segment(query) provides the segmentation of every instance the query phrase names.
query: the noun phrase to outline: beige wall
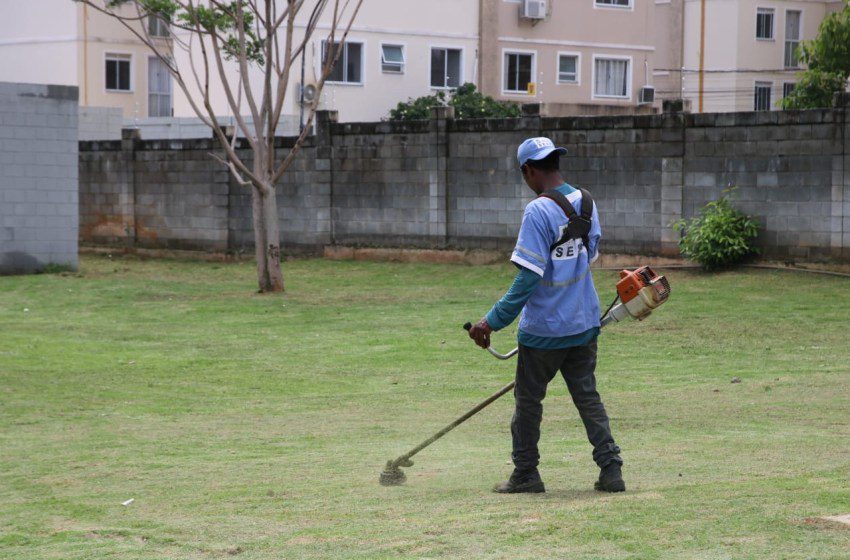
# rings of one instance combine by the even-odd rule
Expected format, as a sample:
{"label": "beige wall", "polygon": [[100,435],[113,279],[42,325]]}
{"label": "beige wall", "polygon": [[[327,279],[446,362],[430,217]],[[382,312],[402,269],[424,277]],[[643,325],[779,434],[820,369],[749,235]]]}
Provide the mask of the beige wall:
{"label": "beige wall", "polygon": [[[337,110],[341,121],[371,121],[383,119],[398,102],[436,92],[430,85],[430,50],[432,46],[458,48],[463,50],[463,82],[477,82],[478,26],[478,0],[365,0],[349,36],[349,41],[363,44],[362,84],[326,84],[318,107]],[[330,11],[322,16],[320,26],[306,50],[305,82],[309,84],[319,79],[321,59],[321,42],[329,33]],[[381,67],[381,43],[404,46],[406,61],[403,75],[383,73]],[[297,85],[300,81],[300,59],[293,67],[284,110],[284,114],[299,115]],[[231,113],[221,86],[213,87],[212,104],[218,114],[227,115]],[[178,92],[175,101],[175,116],[185,116],[193,114],[185,96]],[[306,11],[300,14],[294,36],[296,41],[303,37],[303,27],[310,14]],[[259,92],[262,75],[254,68],[250,71],[252,87]],[[174,53],[179,65],[189,68],[188,55],[178,50]],[[236,69],[229,63],[227,70],[231,82],[236,83]]]}
{"label": "beige wall", "polygon": [[681,97],[681,82],[684,0],[655,0],[655,65],[652,76],[658,99],[675,99]]}
{"label": "beige wall", "polygon": [[[79,44],[77,60],[79,79],[81,105],[103,107],[117,107],[122,109],[125,118],[148,117],[148,72],[149,58],[154,56],[152,51],[117,20],[90,8],[80,7],[78,13]],[[106,81],[105,62],[108,54],[129,55],[131,60],[131,92],[106,91]],[[165,51],[170,51],[170,42],[165,39],[158,39],[157,43]],[[128,7],[121,8],[123,14],[132,15],[135,11]],[[137,30],[142,31],[140,23]],[[87,19],[84,25],[84,15]]]}
{"label": "beige wall", "polygon": [[[750,111],[754,109],[754,89],[757,81],[772,84],[771,106],[774,110],[782,96],[783,83],[796,81],[797,70],[784,68],[786,10],[798,10],[802,12],[802,40],[810,40],[816,36],[818,27],[827,12],[839,4],[822,0],[706,0],[704,77],[703,84],[703,110],[707,112]],[[693,111],[699,111],[699,84],[700,0],[685,0],[685,19],[683,56],[686,69],[684,80],[685,97],[691,100]],[[774,12],[774,40],[756,39],[756,16],[758,8],[772,8]]]}
{"label": "beige wall", "polygon": [[[25,2],[18,0],[0,0],[0,81],[44,84],[79,85],[74,59],[76,50],[76,19],[77,5],[67,0],[41,0]],[[52,17],[43,17],[48,12]],[[37,4],[38,9],[32,9]]]}
{"label": "beige wall", "polygon": [[[114,19],[70,0],[0,0],[0,81],[11,81],[78,86],[81,106],[120,107],[125,117],[145,117],[148,113],[148,58],[153,55],[146,46]],[[105,85],[105,61],[107,53],[131,55],[131,92],[107,92]],[[124,7],[124,13],[131,14],[131,8]]]}
{"label": "beige wall", "polygon": [[[655,62],[655,3],[651,0],[634,0],[630,8],[598,7],[593,0],[579,0],[568,2],[549,1],[550,13],[545,20],[534,23],[519,17],[520,2],[505,0],[482,0],[487,6],[489,26],[482,30],[483,55],[481,72],[484,77],[483,88],[487,94],[503,99],[521,102],[578,103],[636,105],[639,87],[652,84],[652,72]],[[593,91],[594,57],[615,57],[629,59],[631,77],[628,96],[624,99],[596,96]],[[504,60],[506,52],[529,52],[535,55],[534,79],[537,85],[536,95],[505,92]],[[580,71],[577,84],[559,84],[557,78],[558,53],[578,54]]]}

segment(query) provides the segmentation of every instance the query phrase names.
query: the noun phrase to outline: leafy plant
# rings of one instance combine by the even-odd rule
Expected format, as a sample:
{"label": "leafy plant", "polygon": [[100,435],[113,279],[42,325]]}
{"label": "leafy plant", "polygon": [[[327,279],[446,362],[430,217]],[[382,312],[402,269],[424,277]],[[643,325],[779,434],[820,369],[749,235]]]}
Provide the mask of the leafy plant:
{"label": "leafy plant", "polygon": [[810,41],[803,41],[798,50],[800,61],[809,67],[799,75],[799,80],[794,89],[781,103],[783,109],[797,109],[831,107],[833,93],[845,90],[850,71],[850,2],[845,2],[844,10],[828,15],[820,24],[817,37]]}
{"label": "leafy plant", "polygon": [[431,107],[446,106],[447,104],[445,92],[439,92],[434,95],[422,96],[415,99],[410,99],[406,102],[399,102],[397,106],[390,111],[389,119],[393,121],[398,121],[421,120],[430,118],[430,111]]}
{"label": "leafy plant", "polygon": [[515,103],[498,101],[491,97],[484,95],[472,83],[465,83],[449,95],[441,91],[435,94],[421,97],[398,103],[397,107],[390,111],[389,119],[395,121],[418,120],[430,118],[430,108],[438,106],[451,106],[455,108],[455,118],[459,119],[482,118],[496,118],[519,117],[522,113],[519,105]]}
{"label": "leafy plant", "polygon": [[730,196],[734,188],[723,191],[719,199],[708,203],[700,212],[699,216],[695,217],[689,221],[679,220],[672,225],[682,236],[679,242],[680,250],[683,256],[700,264],[704,269],[709,271],[733,266],[759,253],[752,243],[758,234],[758,222],[731,206]]}

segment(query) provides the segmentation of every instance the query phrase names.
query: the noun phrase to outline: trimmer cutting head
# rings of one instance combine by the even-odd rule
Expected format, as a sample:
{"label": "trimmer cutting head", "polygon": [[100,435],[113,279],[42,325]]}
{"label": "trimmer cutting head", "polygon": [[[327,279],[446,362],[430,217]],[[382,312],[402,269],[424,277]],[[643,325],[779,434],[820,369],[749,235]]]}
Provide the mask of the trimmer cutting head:
{"label": "trimmer cutting head", "polygon": [[[386,465],[385,469],[381,472],[379,480],[381,485],[386,486],[396,486],[404,484],[406,477],[405,473],[400,469],[399,464],[395,461],[389,460]],[[405,466],[412,466],[413,462],[408,459],[405,463]]]}
{"label": "trimmer cutting head", "polygon": [[382,486],[396,486],[404,484],[406,480],[406,475],[399,467],[392,464],[392,461],[388,461],[387,465],[380,475],[379,481]]}

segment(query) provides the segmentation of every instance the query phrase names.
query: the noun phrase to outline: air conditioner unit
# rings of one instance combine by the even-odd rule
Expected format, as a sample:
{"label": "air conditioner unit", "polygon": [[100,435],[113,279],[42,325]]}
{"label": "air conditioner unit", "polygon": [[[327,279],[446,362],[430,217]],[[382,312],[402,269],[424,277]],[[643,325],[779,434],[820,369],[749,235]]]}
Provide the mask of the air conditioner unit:
{"label": "air conditioner unit", "polygon": [[643,86],[639,91],[639,104],[650,104],[654,102],[655,90],[653,86]]}
{"label": "air conditioner unit", "polygon": [[522,0],[520,8],[520,17],[524,19],[539,20],[545,19],[547,15],[547,0]]}
{"label": "air conditioner unit", "polygon": [[315,84],[307,83],[302,88],[301,84],[297,84],[296,90],[298,94],[298,98],[297,101],[308,107],[317,101],[317,88]]}

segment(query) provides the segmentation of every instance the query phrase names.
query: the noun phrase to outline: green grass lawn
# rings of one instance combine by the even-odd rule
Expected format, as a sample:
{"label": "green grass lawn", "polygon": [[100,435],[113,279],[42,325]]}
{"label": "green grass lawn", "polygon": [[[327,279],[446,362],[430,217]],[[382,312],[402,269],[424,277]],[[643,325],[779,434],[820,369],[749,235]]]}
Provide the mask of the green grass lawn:
{"label": "green grass lawn", "polygon": [[[490,488],[509,474],[511,399],[508,395],[419,455],[404,487],[384,488],[376,481],[385,461],[398,456],[512,379],[514,362],[498,362],[470,342],[460,324],[480,317],[511,283],[511,265],[476,267],[297,260],[285,263],[286,295],[256,295],[253,265],[111,259],[88,256],[79,274],[0,277],[0,558],[243,558],[497,558],[846,559],[850,554],[850,531],[810,521],[815,516],[850,513],[850,279],[782,271],[752,271],[707,275],[677,270],[666,271],[674,290],[668,304],[645,322],[612,325],[600,336],[599,386],[624,457],[627,494],[601,495],[591,489],[597,473],[581,423],[561,379],[554,380],[546,401],[541,448],[545,496],[492,495]],[[605,304],[612,298],[616,272],[598,270],[595,281]],[[513,347],[514,327],[493,337],[502,352]]]}

